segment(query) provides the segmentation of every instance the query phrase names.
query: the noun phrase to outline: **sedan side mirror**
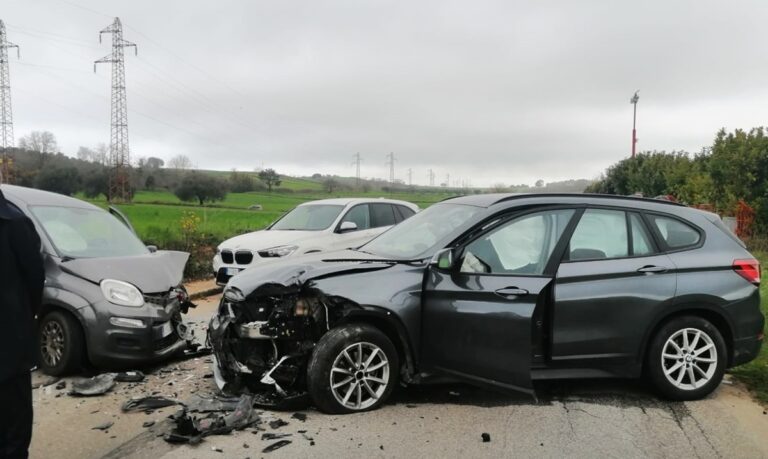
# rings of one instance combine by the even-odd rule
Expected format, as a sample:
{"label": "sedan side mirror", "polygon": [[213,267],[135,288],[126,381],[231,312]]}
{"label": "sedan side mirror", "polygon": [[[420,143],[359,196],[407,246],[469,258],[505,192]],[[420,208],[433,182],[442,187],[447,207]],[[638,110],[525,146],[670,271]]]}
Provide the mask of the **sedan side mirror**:
{"label": "sedan side mirror", "polygon": [[355,231],[359,228],[358,227],[356,223],[351,221],[345,221],[341,223],[341,224],[338,231],[340,233],[344,233],[348,232]]}
{"label": "sedan side mirror", "polygon": [[447,270],[452,268],[454,263],[453,249],[447,248],[441,250],[434,255],[430,263],[431,266],[435,266],[439,269],[443,269]]}

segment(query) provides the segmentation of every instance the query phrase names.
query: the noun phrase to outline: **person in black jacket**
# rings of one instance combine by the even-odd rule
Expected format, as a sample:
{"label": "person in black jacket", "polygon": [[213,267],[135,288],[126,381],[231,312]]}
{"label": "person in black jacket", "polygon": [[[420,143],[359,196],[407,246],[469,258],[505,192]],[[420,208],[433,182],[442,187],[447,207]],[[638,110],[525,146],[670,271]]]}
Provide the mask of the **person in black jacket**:
{"label": "person in black jacket", "polygon": [[32,432],[32,403],[31,370],[37,363],[35,317],[41,304],[45,277],[39,237],[32,222],[17,209],[11,206],[0,191],[0,315],[0,412],[0,458],[27,458]]}

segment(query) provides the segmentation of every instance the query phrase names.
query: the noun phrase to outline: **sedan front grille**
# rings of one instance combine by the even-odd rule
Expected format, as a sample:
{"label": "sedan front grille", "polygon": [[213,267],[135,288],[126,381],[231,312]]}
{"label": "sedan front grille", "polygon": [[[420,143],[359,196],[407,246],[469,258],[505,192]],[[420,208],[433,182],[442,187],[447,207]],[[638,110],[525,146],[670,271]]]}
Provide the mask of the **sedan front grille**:
{"label": "sedan front grille", "polygon": [[235,260],[237,264],[246,265],[251,263],[253,259],[253,253],[249,251],[239,251],[235,253]]}
{"label": "sedan front grille", "polygon": [[223,263],[230,264],[232,264],[234,260],[233,259],[233,253],[229,250],[223,250],[221,253],[221,258]]}

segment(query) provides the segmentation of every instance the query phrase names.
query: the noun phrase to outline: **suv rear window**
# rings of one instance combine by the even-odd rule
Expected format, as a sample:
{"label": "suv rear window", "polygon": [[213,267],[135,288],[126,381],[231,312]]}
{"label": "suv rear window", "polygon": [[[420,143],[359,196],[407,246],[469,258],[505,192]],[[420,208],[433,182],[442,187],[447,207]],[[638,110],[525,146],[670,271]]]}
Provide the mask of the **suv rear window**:
{"label": "suv rear window", "polygon": [[697,245],[701,239],[701,235],[698,230],[687,224],[673,218],[654,215],[649,215],[651,220],[668,247],[672,249],[677,249],[689,247]]}

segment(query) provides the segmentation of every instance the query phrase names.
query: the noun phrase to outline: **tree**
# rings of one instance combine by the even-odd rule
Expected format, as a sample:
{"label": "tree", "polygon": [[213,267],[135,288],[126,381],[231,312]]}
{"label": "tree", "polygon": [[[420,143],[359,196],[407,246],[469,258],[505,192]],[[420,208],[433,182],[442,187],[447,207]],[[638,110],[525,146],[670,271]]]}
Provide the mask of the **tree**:
{"label": "tree", "polygon": [[20,149],[32,151],[40,153],[57,153],[58,147],[55,136],[50,131],[32,131],[31,133],[19,139],[19,147]]}
{"label": "tree", "polygon": [[168,161],[168,167],[172,169],[183,170],[188,170],[193,168],[193,163],[188,156],[180,154],[175,156]]}
{"label": "tree", "polygon": [[323,182],[324,187],[328,193],[333,193],[334,190],[338,187],[338,183],[334,177],[332,176],[328,176]]}
{"label": "tree", "polygon": [[251,175],[246,173],[241,173],[234,169],[233,169],[230,175],[230,185],[229,187],[232,192],[236,192],[240,193],[245,192],[249,192],[254,190],[254,183],[253,179]]}
{"label": "tree", "polygon": [[269,193],[272,191],[273,186],[280,186],[282,182],[280,176],[274,169],[269,168],[259,172],[259,179],[267,185]]}
{"label": "tree", "polygon": [[150,169],[159,169],[163,167],[165,163],[162,159],[155,157],[150,157],[146,158],[145,163],[146,167]]}
{"label": "tree", "polygon": [[156,185],[156,180],[154,175],[150,175],[146,178],[144,186],[146,190],[153,190]]}
{"label": "tree", "polygon": [[36,188],[66,195],[71,195],[78,191],[81,179],[78,170],[72,166],[57,167],[59,166],[51,166],[42,169],[36,178],[35,183]]}
{"label": "tree", "polygon": [[91,198],[96,198],[101,195],[108,196],[109,190],[107,169],[102,168],[99,170],[87,174],[83,180],[83,191],[86,197]]}
{"label": "tree", "polygon": [[206,202],[211,202],[225,200],[227,193],[227,188],[225,182],[211,175],[202,173],[190,172],[183,179],[181,183],[174,191],[175,195],[182,201],[192,201],[197,200],[201,206]]}
{"label": "tree", "polygon": [[535,186],[536,188],[540,188],[544,187],[545,183],[544,180],[540,179],[535,182]]}
{"label": "tree", "polygon": [[97,157],[97,153],[93,150],[89,148],[84,146],[80,146],[76,154],[77,158],[83,161],[91,162],[95,162]]}

